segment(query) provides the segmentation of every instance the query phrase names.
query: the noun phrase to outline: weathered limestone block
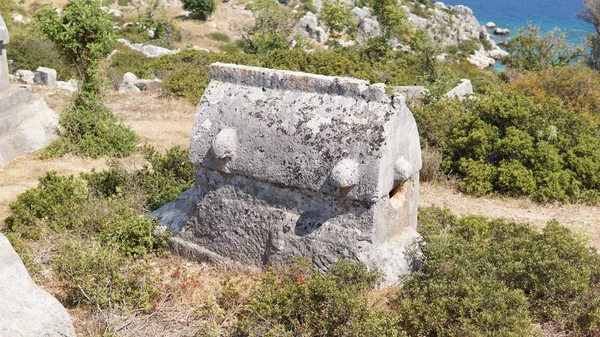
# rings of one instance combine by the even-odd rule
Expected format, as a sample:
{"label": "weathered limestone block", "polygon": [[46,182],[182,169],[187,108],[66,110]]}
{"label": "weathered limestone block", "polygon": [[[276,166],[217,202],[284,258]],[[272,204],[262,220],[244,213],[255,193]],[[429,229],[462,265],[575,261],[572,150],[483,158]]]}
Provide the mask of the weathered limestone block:
{"label": "weathered limestone block", "polygon": [[458,85],[444,95],[444,97],[449,98],[453,98],[457,99],[461,101],[465,99],[474,93],[471,81],[468,79],[461,79]]}
{"label": "weathered limestone block", "polygon": [[22,69],[20,69],[15,72],[18,81],[25,84],[29,85],[33,85],[34,83],[35,74],[31,71]]}
{"label": "weathered limestone block", "polygon": [[10,85],[9,81],[8,62],[6,52],[6,45],[11,41],[9,36],[7,27],[1,15],[0,16],[0,91],[7,89]]}
{"label": "weathered limestone block", "polygon": [[15,157],[41,149],[56,137],[55,130],[58,125],[57,117],[52,110],[48,108],[43,98],[31,94],[31,87],[22,85],[10,85],[4,45],[9,42],[9,35],[3,20],[0,15],[0,143],[0,167]]}
{"label": "weathered limestone block", "polygon": [[190,250],[216,260],[230,260],[253,266],[285,263],[291,256],[307,256],[320,270],[325,270],[341,258],[364,262],[368,267],[382,269],[388,284],[410,270],[409,245],[417,237],[416,222],[421,152],[416,124],[403,96],[386,96],[384,85],[353,79],[215,63],[211,67],[211,81],[199,104],[191,139],[190,160],[196,167],[196,198],[187,198],[195,203],[193,215],[174,240],[182,250]]}
{"label": "weathered limestone block", "polygon": [[34,283],[20,259],[5,236],[0,233],[0,336],[21,337],[39,336],[44,337],[66,337],[75,336],[71,319],[67,312],[53,296],[41,289]]}
{"label": "weathered limestone block", "polygon": [[404,95],[404,97],[408,100],[414,100],[419,99],[423,97],[429,93],[429,90],[424,86],[396,86],[394,87],[393,88],[393,94],[398,95]]}
{"label": "weathered limestone block", "polygon": [[34,83],[50,87],[56,87],[57,85],[57,74],[56,70],[50,68],[42,67],[38,67],[36,70],[34,78]]}

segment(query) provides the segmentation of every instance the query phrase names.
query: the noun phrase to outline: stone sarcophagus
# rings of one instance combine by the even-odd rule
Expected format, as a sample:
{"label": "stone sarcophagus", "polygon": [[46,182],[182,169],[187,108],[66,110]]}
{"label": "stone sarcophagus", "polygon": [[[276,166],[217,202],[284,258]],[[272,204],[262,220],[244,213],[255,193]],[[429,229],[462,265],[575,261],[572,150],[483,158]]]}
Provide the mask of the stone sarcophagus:
{"label": "stone sarcophagus", "polygon": [[190,160],[196,167],[195,199],[190,218],[178,234],[176,241],[185,242],[216,257],[256,266],[282,263],[295,256],[305,256],[323,271],[341,258],[363,262],[369,267],[381,269],[389,283],[395,281],[398,275],[410,271],[406,251],[417,236],[416,223],[421,152],[416,124],[402,96],[391,97],[386,95],[384,86],[360,80],[224,64],[212,64],[211,81],[199,104],[191,137]]}

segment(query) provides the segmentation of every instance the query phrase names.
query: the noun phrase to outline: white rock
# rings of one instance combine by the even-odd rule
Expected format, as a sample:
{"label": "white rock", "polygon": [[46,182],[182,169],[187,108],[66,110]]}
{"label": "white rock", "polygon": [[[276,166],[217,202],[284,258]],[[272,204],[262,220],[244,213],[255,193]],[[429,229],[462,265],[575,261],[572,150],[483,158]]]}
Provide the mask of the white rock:
{"label": "white rock", "polygon": [[136,75],[130,72],[126,72],[123,76],[122,82],[129,84],[134,84],[138,79]]}
{"label": "white rock", "polygon": [[24,84],[33,85],[34,83],[35,74],[32,71],[20,69],[15,72],[15,73],[17,81]]}
{"label": "white rock", "polygon": [[56,70],[50,68],[42,67],[38,67],[34,75],[34,81],[37,85],[38,84],[51,87],[55,87],[56,86],[57,76]]}
{"label": "white rock", "polygon": [[62,305],[50,294],[36,286],[19,257],[14,250],[5,236],[0,233],[0,292],[0,336],[21,337],[43,336],[48,337],[75,337],[75,333],[71,319]]}
{"label": "white rock", "polygon": [[496,24],[493,22],[489,22],[485,25],[486,27],[487,28],[492,29],[496,27]]}

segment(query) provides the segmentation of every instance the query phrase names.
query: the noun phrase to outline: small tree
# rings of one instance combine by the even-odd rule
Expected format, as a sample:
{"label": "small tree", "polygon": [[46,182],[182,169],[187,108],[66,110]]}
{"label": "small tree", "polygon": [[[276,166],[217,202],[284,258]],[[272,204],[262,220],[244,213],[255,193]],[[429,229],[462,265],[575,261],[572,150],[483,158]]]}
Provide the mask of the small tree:
{"label": "small tree", "polygon": [[202,20],[205,20],[216,11],[217,6],[215,0],[182,0],[184,10],[190,11],[192,14]]}
{"label": "small tree", "polygon": [[579,57],[583,55],[583,47],[572,47],[566,40],[566,35],[559,30],[555,29],[545,35],[541,35],[541,30],[539,26],[528,24],[527,28],[520,30],[519,35],[509,40],[506,46],[509,55],[503,58],[503,62],[509,66],[526,70],[538,70],[550,66],[554,67],[567,65]]}
{"label": "small tree", "polygon": [[585,59],[587,65],[593,69],[600,71],[600,0],[584,0],[584,9],[577,15],[580,19],[593,25],[596,31],[596,34],[589,33],[586,41],[589,49]]}
{"label": "small tree", "polygon": [[251,9],[255,18],[255,22],[253,26],[247,27],[242,34],[244,39],[249,45],[248,51],[256,53],[262,53],[274,50],[287,48],[291,46],[295,36],[295,28],[298,22],[298,18],[293,14],[289,8],[279,5],[275,0],[257,0],[252,4]]}
{"label": "small tree", "polygon": [[137,137],[133,131],[126,127],[116,123],[116,119],[110,110],[104,106],[100,96],[103,82],[99,75],[100,62],[111,52],[116,35],[110,14],[103,10],[99,1],[93,0],[71,0],[60,15],[52,5],[45,5],[37,11],[35,16],[37,29],[55,44],[57,48],[63,52],[69,62],[76,68],[79,75],[80,85],[72,103],[61,117],[61,138],[51,146],[48,154],[53,155],[74,152],[94,157],[105,155],[121,156],[133,151],[137,143]]}
{"label": "small tree", "polygon": [[407,14],[399,6],[397,0],[376,0],[374,1],[370,1],[369,4],[372,2],[373,12],[381,25],[384,35],[387,39],[396,38],[403,40],[406,40],[411,34],[410,26],[407,22]]}
{"label": "small tree", "polygon": [[343,34],[348,35],[351,39],[355,39],[357,30],[357,25],[354,20],[351,6],[342,1],[337,1],[333,0],[326,3],[321,12],[321,19],[329,30],[330,36],[335,39],[339,38]]}

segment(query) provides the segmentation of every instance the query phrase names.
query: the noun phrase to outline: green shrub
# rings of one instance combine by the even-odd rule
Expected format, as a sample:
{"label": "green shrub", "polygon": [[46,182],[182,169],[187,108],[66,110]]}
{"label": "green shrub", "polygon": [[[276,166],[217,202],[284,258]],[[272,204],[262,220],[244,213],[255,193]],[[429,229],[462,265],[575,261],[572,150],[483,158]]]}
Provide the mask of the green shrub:
{"label": "green shrub", "polygon": [[46,225],[52,230],[72,229],[78,226],[78,217],[75,210],[80,210],[80,206],[87,201],[89,193],[88,185],[85,180],[71,176],[67,177],[62,177],[51,171],[40,178],[38,187],[27,191],[20,195],[16,201],[10,204],[11,215],[5,220],[8,231],[18,232],[21,237],[28,239],[39,239]]}
{"label": "green shrub", "polygon": [[467,55],[471,55],[473,54],[479,49],[480,45],[479,41],[475,40],[463,40],[465,41],[461,41],[458,47],[461,52]]}
{"label": "green shrub", "polygon": [[459,51],[459,49],[457,45],[449,45],[451,46],[447,46],[445,52],[446,50],[446,53],[453,55],[458,53]]}
{"label": "green shrub", "polygon": [[588,248],[586,242],[554,222],[550,222],[543,231],[539,232],[528,226],[475,216],[455,217],[449,211],[436,208],[420,209],[418,229],[423,238],[423,243],[419,246],[423,255],[420,270],[409,278],[400,292],[400,299],[397,307],[404,311],[402,321],[410,334],[428,336],[493,336],[531,336],[530,320],[540,323],[551,322],[577,336],[596,335],[599,331],[598,306],[600,302],[600,256],[592,249]]}
{"label": "green shrub", "polygon": [[492,50],[492,44],[489,39],[485,38],[479,40],[481,44],[484,48],[487,52],[488,51]]}
{"label": "green shrub", "polygon": [[345,34],[351,39],[355,39],[358,28],[353,15],[351,6],[344,2],[340,1],[327,1],[322,9],[320,18],[325,25],[329,30],[331,38],[336,39]]}
{"label": "green shrub", "polygon": [[205,20],[216,11],[217,5],[215,0],[182,0],[184,10],[186,10],[190,12],[201,20]]}
{"label": "green shrub", "polygon": [[14,25],[9,28],[12,41],[6,46],[7,58],[14,61],[10,66],[11,72],[20,69],[24,69],[34,71],[39,67],[48,67],[57,70],[57,79],[65,81],[76,77],[75,70],[68,64],[63,56],[55,47],[51,41],[40,36],[37,31],[33,30],[28,26],[18,26]]}
{"label": "green shrub", "polygon": [[266,53],[270,51],[289,48],[296,37],[294,34],[298,19],[288,7],[279,5],[279,3],[268,0],[258,0],[251,4],[250,8],[254,15],[255,19],[254,25],[245,28],[245,34],[244,38],[248,45],[247,51],[252,53],[261,54]]}
{"label": "green shrub", "polygon": [[61,127],[59,131],[60,138],[49,145],[41,154],[46,157],[59,156],[69,153],[73,153],[95,158],[102,156],[121,157],[133,152],[137,145],[138,138],[134,131],[128,127],[117,122],[116,118],[108,108],[94,95],[78,92],[65,113],[61,115],[59,120]]}
{"label": "green shrub", "polygon": [[414,115],[419,127],[423,143],[440,151],[444,155],[443,168],[447,174],[453,174],[460,178],[459,186],[465,192],[480,195],[495,192],[511,195],[528,195],[539,201],[573,201],[584,200],[592,204],[598,201],[596,192],[600,187],[600,139],[596,136],[600,126],[588,113],[576,113],[555,98],[548,98],[543,101],[509,90],[503,93],[494,93],[487,97],[483,96],[478,100],[460,102],[438,101],[414,110]]}
{"label": "green shrub", "polygon": [[100,61],[110,53],[116,36],[110,15],[103,10],[99,2],[92,0],[71,0],[60,14],[52,5],[45,5],[36,12],[35,23],[37,29],[60,49],[71,64],[77,68],[77,73],[80,77],[79,89],[72,102],[60,118],[60,138],[45,151],[45,156],[60,155],[70,152],[91,157],[107,156],[123,156],[132,152],[137,144],[138,137],[131,129],[116,123],[116,119],[110,110],[101,101],[102,82],[98,70]]}
{"label": "green shrub", "polygon": [[231,41],[228,35],[223,33],[217,32],[213,32],[208,35],[209,38],[215,41],[224,42],[229,42]]}
{"label": "green shrub", "polygon": [[193,187],[195,175],[195,170],[188,157],[188,151],[177,147],[167,150],[166,155],[161,155],[151,148],[146,148],[145,152],[145,156],[149,163],[141,170],[136,172],[134,176],[136,186],[140,186],[144,191],[146,207],[150,210],[154,210],[173,200],[183,192]]}
{"label": "green shrub", "polygon": [[538,70],[549,67],[565,66],[584,54],[583,47],[572,47],[566,40],[566,34],[556,29],[541,36],[541,27],[529,24],[526,28],[520,29],[519,34],[508,41],[506,49],[510,54],[502,59],[503,63],[511,67],[527,70]]}
{"label": "green shrub", "polygon": [[125,258],[119,251],[118,247],[111,245],[104,245],[95,241],[87,242],[72,242],[61,248],[55,262],[55,267],[59,277],[65,282],[64,287],[67,294],[67,303],[74,306],[85,303],[94,307],[98,306],[102,308],[123,308],[150,310],[152,300],[159,295],[159,291],[148,267],[139,260],[135,261]]}
{"label": "green shrub", "polygon": [[370,289],[378,282],[379,274],[368,272],[364,266],[342,261],[323,275],[304,263],[288,267],[280,273],[269,271],[254,291],[246,313],[238,328],[240,333],[249,336],[400,336],[405,335],[395,327],[396,321],[379,308],[370,305],[366,297],[366,291]]}

